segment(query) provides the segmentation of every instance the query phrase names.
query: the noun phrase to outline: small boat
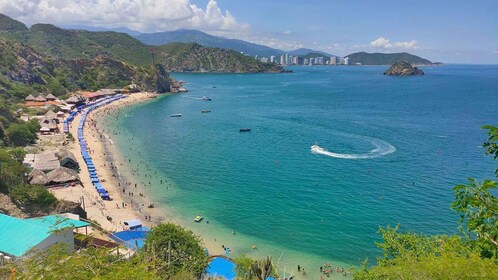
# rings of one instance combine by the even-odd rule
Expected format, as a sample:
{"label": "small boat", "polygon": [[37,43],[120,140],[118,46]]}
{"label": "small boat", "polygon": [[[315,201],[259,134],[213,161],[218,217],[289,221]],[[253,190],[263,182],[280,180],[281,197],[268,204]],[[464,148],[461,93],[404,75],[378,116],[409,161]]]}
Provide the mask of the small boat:
{"label": "small boat", "polygon": [[202,221],[203,219],[204,218],[200,215],[199,215],[195,217],[194,221],[198,223]]}
{"label": "small boat", "polygon": [[209,113],[212,111],[210,110],[201,110],[201,113]]}
{"label": "small boat", "polygon": [[182,114],[173,114],[171,115],[169,116],[171,117],[182,117]]}
{"label": "small boat", "polygon": [[250,132],[251,130],[251,128],[243,128],[239,129],[239,132]]}
{"label": "small boat", "polygon": [[320,148],[317,144],[315,144],[311,146],[311,153],[315,154],[324,149]]}
{"label": "small boat", "polygon": [[204,101],[211,101],[212,99],[208,97],[204,96],[200,99]]}

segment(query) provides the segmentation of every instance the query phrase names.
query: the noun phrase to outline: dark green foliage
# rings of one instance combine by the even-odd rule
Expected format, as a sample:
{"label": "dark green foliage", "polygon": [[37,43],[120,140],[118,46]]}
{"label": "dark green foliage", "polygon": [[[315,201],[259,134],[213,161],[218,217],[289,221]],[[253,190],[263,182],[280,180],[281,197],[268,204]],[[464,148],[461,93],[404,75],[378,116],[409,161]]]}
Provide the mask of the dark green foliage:
{"label": "dark green foliage", "polygon": [[56,204],[57,200],[54,195],[42,186],[22,184],[15,187],[11,188],[9,194],[13,202],[21,208],[24,212],[32,214],[40,212],[45,213],[50,212]]}
{"label": "dark green foliage", "polygon": [[143,256],[151,261],[156,260],[161,260],[156,269],[167,278],[183,270],[191,273],[195,275],[200,275],[204,270],[208,263],[208,259],[201,245],[201,241],[199,237],[193,234],[193,232],[182,227],[171,223],[161,224],[153,228],[146,240],[143,250]]}
{"label": "dark green foliage", "polygon": [[7,142],[10,146],[25,146],[30,144],[34,144],[37,138],[36,134],[40,128],[39,124],[36,120],[32,120],[28,122],[24,122],[20,121],[17,123],[13,123],[9,125],[5,132],[5,138]]}
{"label": "dark green foliage", "polygon": [[383,53],[371,53],[359,52],[348,55],[349,59],[349,63],[352,64],[360,63],[363,65],[391,65],[398,61],[404,61],[408,62],[413,65],[430,65],[433,63],[430,61],[408,53],[393,53],[389,54]]}
{"label": "dark green foliage", "polygon": [[[483,126],[483,129],[487,129],[488,131],[488,139],[483,145],[484,148],[486,148],[486,154],[490,154],[493,155],[494,159],[498,159],[498,127],[489,125],[485,125],[487,126]],[[495,170],[495,174],[498,178],[498,169]]]}
{"label": "dark green foliage", "polygon": [[10,18],[2,14],[0,14],[0,31],[22,31],[27,29],[27,28],[24,24],[20,22]]}
{"label": "dark green foliage", "polygon": [[28,170],[25,166],[22,165],[22,152],[18,149],[14,149],[8,150],[0,147],[0,192],[4,193],[8,193],[9,189],[13,186],[23,184],[25,180],[25,174],[27,174]]}

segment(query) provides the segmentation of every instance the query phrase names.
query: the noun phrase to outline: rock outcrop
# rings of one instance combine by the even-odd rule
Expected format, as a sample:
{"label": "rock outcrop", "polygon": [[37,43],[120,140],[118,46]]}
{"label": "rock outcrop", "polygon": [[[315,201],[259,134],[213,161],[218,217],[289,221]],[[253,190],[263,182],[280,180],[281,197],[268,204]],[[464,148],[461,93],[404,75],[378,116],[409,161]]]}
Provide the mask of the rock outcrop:
{"label": "rock outcrop", "polygon": [[420,76],[424,75],[424,72],[416,67],[414,67],[409,63],[405,61],[398,61],[393,64],[389,69],[384,72],[384,75],[397,76]]}

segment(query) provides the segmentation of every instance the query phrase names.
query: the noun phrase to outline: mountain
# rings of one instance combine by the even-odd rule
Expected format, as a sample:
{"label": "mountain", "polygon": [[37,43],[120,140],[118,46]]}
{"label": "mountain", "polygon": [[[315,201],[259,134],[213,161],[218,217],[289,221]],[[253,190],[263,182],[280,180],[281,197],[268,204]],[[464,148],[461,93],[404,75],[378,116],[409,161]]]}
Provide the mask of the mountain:
{"label": "mountain", "polygon": [[[106,56],[97,56],[91,59],[83,59],[67,60],[44,55],[27,46],[4,38],[0,38],[0,94],[7,99],[20,99],[30,94],[41,92],[49,92],[57,96],[63,95],[68,92],[82,89],[87,90],[96,90],[102,88],[121,88],[133,83],[137,84],[142,90],[156,90],[155,80],[157,75],[152,67],[135,66]],[[160,77],[169,79],[168,75]]]}
{"label": "mountain", "polygon": [[84,25],[62,25],[58,27],[60,27],[66,29],[83,30],[97,32],[112,31],[114,32],[125,33],[132,36],[137,36],[141,34],[142,33],[125,27],[110,28],[104,27],[99,27]]}
{"label": "mountain", "polygon": [[329,57],[335,56],[335,55],[320,51],[305,48],[302,48],[288,52],[289,55],[296,56],[307,56],[310,54],[316,55],[311,57],[321,56],[331,58]]}
{"label": "mountain", "polygon": [[171,43],[162,47],[161,51],[168,54],[161,62],[165,68],[171,71],[188,72],[192,71],[197,72],[225,72],[236,73],[247,72],[251,73],[270,72],[283,72],[282,68],[274,64],[266,63],[262,63],[252,58],[228,49],[219,49],[207,48],[195,43]]}
{"label": "mountain", "polygon": [[285,53],[284,51],[236,39],[231,39],[215,36],[197,30],[193,30],[179,29],[181,30],[152,33],[146,33],[134,36],[143,43],[150,45],[160,45],[177,42],[190,43],[194,43],[194,42],[207,47],[212,47],[225,49],[229,49],[252,56],[258,55],[258,56],[263,57],[277,56]]}
{"label": "mountain", "polygon": [[354,53],[347,56],[349,59],[349,64],[357,64],[359,63],[363,65],[391,65],[398,61],[405,61],[413,65],[432,65],[432,62],[428,60],[405,52],[401,53],[375,53],[357,52],[359,53]]}
{"label": "mountain", "polygon": [[[236,72],[240,73],[249,72],[284,72],[284,69],[273,64],[266,64],[231,50],[226,50],[196,46],[196,50],[205,49],[195,54],[183,53],[188,59],[168,58],[173,49],[178,49],[178,43],[172,46],[162,45],[152,47],[141,42],[128,34],[109,31],[97,32],[82,30],[69,30],[60,28],[50,24],[35,24],[28,29],[21,23],[4,16],[0,20],[0,37],[15,41],[26,45],[43,55],[67,60],[82,59],[92,59],[99,56],[106,56],[132,65],[143,66],[151,65],[151,52],[153,48],[156,63],[162,64],[167,62],[167,66],[177,71],[181,69],[199,69],[210,72]],[[184,44],[184,49],[190,48],[191,44]],[[198,55],[207,55],[204,58]],[[182,66],[183,62],[189,62]],[[166,71],[171,70],[166,67]],[[211,60],[215,58],[216,62]]]}

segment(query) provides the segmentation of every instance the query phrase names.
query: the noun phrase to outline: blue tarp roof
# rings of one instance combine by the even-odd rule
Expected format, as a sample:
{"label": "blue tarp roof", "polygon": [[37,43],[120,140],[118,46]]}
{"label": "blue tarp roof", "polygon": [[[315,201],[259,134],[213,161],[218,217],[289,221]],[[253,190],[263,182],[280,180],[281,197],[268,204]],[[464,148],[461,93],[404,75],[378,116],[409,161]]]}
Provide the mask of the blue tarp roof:
{"label": "blue tarp roof", "polygon": [[228,280],[232,280],[236,278],[235,265],[232,261],[219,257],[217,257],[210,261],[208,268],[206,269],[206,273],[207,273],[209,277],[221,277],[224,279]]}

